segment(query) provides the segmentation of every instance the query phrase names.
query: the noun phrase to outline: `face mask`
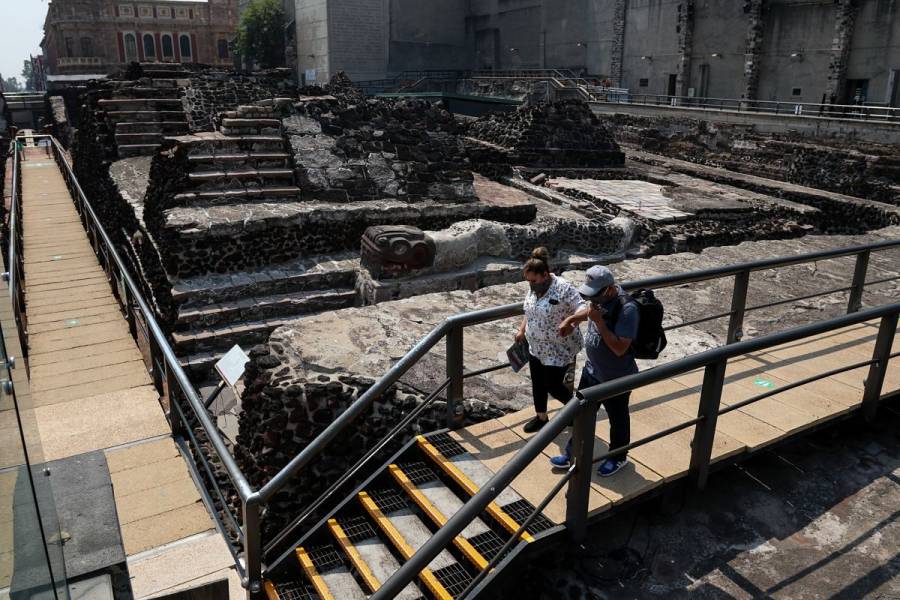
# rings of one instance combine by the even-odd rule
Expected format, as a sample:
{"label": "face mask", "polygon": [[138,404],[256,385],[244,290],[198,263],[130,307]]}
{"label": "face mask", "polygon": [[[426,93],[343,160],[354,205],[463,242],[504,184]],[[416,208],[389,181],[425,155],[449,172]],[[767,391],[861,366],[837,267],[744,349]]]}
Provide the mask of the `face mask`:
{"label": "face mask", "polygon": [[546,293],[549,289],[552,283],[551,279],[549,277],[544,283],[538,283],[530,282],[530,288],[535,294],[540,295]]}

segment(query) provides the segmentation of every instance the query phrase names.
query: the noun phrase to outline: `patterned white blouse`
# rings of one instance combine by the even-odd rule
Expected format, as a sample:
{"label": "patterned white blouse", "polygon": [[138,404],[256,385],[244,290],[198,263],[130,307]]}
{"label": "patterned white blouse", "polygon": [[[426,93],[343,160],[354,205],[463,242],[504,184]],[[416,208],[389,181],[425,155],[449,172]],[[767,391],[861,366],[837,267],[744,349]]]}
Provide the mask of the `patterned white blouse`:
{"label": "patterned white blouse", "polygon": [[583,306],[583,300],[575,287],[563,278],[551,274],[552,284],[546,293],[539,299],[533,291],[529,290],[524,305],[526,324],[526,338],[528,342],[530,354],[547,366],[568,366],[583,347],[582,333],[578,327],[568,337],[560,337],[558,328],[562,321],[573,314]]}

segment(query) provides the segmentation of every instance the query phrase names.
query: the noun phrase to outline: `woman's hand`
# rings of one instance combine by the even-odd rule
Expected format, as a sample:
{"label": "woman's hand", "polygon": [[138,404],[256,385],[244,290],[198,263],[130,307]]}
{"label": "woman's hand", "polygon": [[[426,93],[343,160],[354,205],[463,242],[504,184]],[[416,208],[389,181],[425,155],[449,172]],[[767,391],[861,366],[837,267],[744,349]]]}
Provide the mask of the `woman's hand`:
{"label": "woman's hand", "polygon": [[515,342],[517,343],[521,343],[524,339],[525,341],[525,332],[519,329],[515,335]]}

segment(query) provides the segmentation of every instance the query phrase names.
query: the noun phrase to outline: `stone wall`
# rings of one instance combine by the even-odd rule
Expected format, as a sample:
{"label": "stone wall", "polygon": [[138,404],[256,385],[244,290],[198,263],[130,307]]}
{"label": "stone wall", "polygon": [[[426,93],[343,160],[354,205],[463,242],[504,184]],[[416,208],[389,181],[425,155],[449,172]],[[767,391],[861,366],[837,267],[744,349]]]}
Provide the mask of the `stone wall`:
{"label": "stone wall", "polygon": [[513,112],[489,114],[473,122],[468,129],[468,136],[505,149],[509,152],[508,161],[512,164],[528,167],[586,167],[597,168],[624,165],[624,156],[604,123],[594,115],[587,104],[580,100],[562,100],[555,102],[531,106],[524,106]]}
{"label": "stone wall", "polygon": [[238,75],[232,72],[210,72],[208,73],[193,73],[190,86],[184,89],[183,102],[190,126],[192,132],[212,131],[216,129],[218,115],[243,104],[250,104],[256,101],[294,94],[296,86],[284,76],[266,75]]}
{"label": "stone wall", "polygon": [[295,105],[295,112],[283,121],[294,155],[298,184],[304,191],[320,199],[340,202],[395,198],[407,201],[430,199],[442,202],[468,202],[474,200],[471,173],[468,169],[465,151],[458,136],[462,128],[451,114],[432,102],[417,100],[367,99],[355,93],[342,92],[333,96],[303,97]]}

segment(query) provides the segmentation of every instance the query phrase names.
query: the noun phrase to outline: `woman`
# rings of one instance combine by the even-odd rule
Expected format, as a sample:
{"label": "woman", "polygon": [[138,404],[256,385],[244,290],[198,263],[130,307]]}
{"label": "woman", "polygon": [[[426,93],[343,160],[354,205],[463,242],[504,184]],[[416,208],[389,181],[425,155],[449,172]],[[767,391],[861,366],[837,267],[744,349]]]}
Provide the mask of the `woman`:
{"label": "woman", "polygon": [[549,254],[546,248],[537,247],[523,269],[525,279],[530,283],[530,290],[524,302],[525,314],[516,337],[517,342],[528,340],[533,398],[536,416],[524,425],[524,431],[530,433],[540,430],[548,421],[547,408],[548,394],[564,403],[572,397],[572,389],[566,385],[565,378],[583,344],[580,330],[576,329],[574,333],[562,338],[559,333],[561,322],[582,307],[583,302],[576,288],[564,279],[551,273],[549,267]]}

